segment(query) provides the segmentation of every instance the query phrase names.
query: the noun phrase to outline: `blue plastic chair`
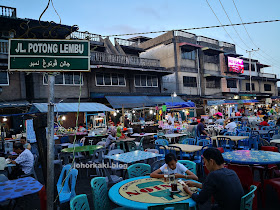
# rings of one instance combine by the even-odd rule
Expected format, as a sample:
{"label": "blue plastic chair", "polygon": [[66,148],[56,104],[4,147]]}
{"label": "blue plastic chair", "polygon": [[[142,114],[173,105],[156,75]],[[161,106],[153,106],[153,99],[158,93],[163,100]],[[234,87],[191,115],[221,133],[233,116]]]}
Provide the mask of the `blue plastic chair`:
{"label": "blue plastic chair", "polygon": [[58,191],[59,197],[59,201],[61,204],[64,203],[69,202],[72,198],[76,196],[75,188],[76,184],[77,177],[78,175],[78,170],[76,169],[71,169],[69,174],[66,176],[64,184],[61,191]]}
{"label": "blue plastic chair", "polygon": [[103,177],[96,177],[91,180],[91,184],[92,192],[93,199],[94,209],[101,210],[107,210],[111,209],[110,202],[108,196],[107,184],[105,178]]}
{"label": "blue plastic chair", "polygon": [[70,141],[68,136],[63,136],[60,140],[61,145],[62,144],[65,143],[69,143]]}
{"label": "blue plastic chair", "polygon": [[[169,144],[169,142],[165,139],[159,139],[155,141],[155,149],[159,150],[159,154],[164,154],[165,156],[165,149],[160,149],[161,146],[168,146]],[[158,157],[158,159],[162,159],[164,157]]]}
{"label": "blue plastic chair", "polygon": [[181,143],[182,144],[184,144],[195,145],[196,141],[196,139],[192,138],[185,138],[187,139],[183,139]]}
{"label": "blue plastic chair", "polygon": [[248,149],[246,150],[250,149],[249,144],[250,135],[252,135],[248,132],[242,132],[244,133],[239,133],[238,136],[248,136],[248,138],[241,140],[238,141],[238,148],[241,149]]}
{"label": "blue plastic chair", "polygon": [[217,137],[218,147],[222,147],[226,153],[226,151],[232,151],[233,149],[234,144],[233,140],[232,142],[230,138],[222,137]]}
{"label": "blue plastic chair", "polygon": [[177,161],[185,166],[185,167],[196,175],[197,175],[196,164],[197,163],[187,160],[179,160]]}
{"label": "blue plastic chair", "polygon": [[90,210],[89,204],[88,202],[87,195],[85,194],[80,194],[82,195],[78,195],[71,199],[70,204],[70,209],[73,210]]}
{"label": "blue plastic chair", "polygon": [[260,137],[259,133],[256,131],[251,131],[251,134],[249,140],[249,145],[250,149],[258,150],[259,139]]}
{"label": "blue plastic chair", "polygon": [[196,144],[196,145],[200,146],[204,146],[211,145],[211,144],[210,140],[204,139],[199,139]]}
{"label": "blue plastic chair", "polygon": [[253,185],[251,186],[250,187],[250,192],[242,197],[241,199],[240,210],[252,210],[253,200],[253,199],[255,196],[255,192],[257,189],[257,187]]}
{"label": "blue plastic chair", "polygon": [[58,180],[57,185],[57,191],[60,192],[62,188],[62,183],[66,176],[67,175],[69,175],[71,169],[71,165],[69,164],[68,164],[63,167]]}
{"label": "blue plastic chair", "polygon": [[175,158],[176,156],[179,160],[183,159],[183,153],[181,148],[176,146],[165,146],[165,154],[167,154],[171,153],[175,155]]}
{"label": "blue plastic chair", "polygon": [[147,164],[141,163],[137,163],[132,165],[127,168],[128,176],[130,178],[138,177],[142,176],[146,176],[146,175],[151,173],[151,166]]}

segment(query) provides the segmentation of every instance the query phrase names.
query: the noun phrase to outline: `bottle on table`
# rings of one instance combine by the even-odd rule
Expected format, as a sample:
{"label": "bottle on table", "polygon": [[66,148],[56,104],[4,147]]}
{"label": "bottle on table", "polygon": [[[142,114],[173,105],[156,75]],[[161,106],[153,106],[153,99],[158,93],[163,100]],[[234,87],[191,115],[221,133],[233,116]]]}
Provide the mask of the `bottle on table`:
{"label": "bottle on table", "polygon": [[167,167],[165,167],[164,172],[164,182],[168,182],[168,178],[169,174],[168,176],[168,171]]}

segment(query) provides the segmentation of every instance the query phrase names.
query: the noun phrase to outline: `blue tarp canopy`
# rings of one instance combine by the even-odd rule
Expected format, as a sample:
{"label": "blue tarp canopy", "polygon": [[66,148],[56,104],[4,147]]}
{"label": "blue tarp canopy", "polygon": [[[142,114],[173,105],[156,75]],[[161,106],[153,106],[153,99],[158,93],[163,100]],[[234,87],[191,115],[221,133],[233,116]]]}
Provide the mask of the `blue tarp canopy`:
{"label": "blue tarp canopy", "polygon": [[[99,103],[80,103],[79,111],[82,112],[92,112],[111,111],[115,111],[103,104]],[[78,110],[78,103],[59,103],[55,105],[54,111],[63,113],[64,112],[77,112]],[[44,113],[48,112],[48,103],[33,103],[32,108],[31,106],[30,112],[40,112]]]}
{"label": "blue tarp canopy", "polygon": [[219,100],[207,101],[207,105],[210,106],[214,106],[224,104],[237,104],[252,103],[259,103],[259,101],[255,99],[246,99],[242,100]]}
{"label": "blue tarp canopy", "polygon": [[[115,108],[123,108],[121,107],[128,108],[133,108],[149,106],[153,106],[160,105],[164,104],[168,102],[172,103],[172,97],[170,96],[105,96],[105,97],[114,109]],[[184,100],[177,96],[178,97],[173,97],[173,102],[178,102],[176,103],[184,102]]]}
{"label": "blue tarp canopy", "polygon": [[195,107],[195,103],[190,101],[186,102],[178,102],[178,103],[176,102],[170,103],[171,102],[165,103],[166,104],[168,108],[186,108]]}

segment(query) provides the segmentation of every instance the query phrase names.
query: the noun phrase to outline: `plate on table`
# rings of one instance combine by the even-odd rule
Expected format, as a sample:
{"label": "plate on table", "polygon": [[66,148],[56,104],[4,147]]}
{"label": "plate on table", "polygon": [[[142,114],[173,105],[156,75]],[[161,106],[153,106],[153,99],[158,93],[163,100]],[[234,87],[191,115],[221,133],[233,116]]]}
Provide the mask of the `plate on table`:
{"label": "plate on table", "polygon": [[182,190],[178,189],[176,190],[178,191],[173,191],[170,189],[168,190],[172,193],[178,193]]}

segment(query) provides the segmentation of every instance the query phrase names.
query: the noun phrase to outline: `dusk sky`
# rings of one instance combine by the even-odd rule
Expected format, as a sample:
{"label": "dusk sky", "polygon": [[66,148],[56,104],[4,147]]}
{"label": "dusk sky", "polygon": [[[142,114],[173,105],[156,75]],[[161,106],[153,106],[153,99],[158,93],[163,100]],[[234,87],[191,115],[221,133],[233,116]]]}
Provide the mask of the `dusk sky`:
{"label": "dusk sky", "polygon": [[[92,33],[104,35],[165,30],[179,29],[204,26],[220,25],[218,21],[207,4],[206,0],[143,0],[139,1],[125,0],[105,0],[101,1],[91,0],[53,0],[54,5],[60,16],[63,24],[72,25],[78,25],[80,31],[88,31]],[[258,54],[254,53],[253,57],[258,59],[263,63],[271,65],[273,68],[267,68],[266,72],[275,73],[280,76],[280,55],[277,50],[280,43],[279,39],[280,31],[280,22],[262,24],[246,25],[249,34],[256,45],[253,44],[245,31],[243,26],[236,26],[236,30],[250,49],[261,49]],[[280,0],[234,0],[241,16],[244,22],[279,19]],[[48,0],[0,0],[0,5],[16,7],[19,18],[27,18],[38,19],[47,4]],[[195,30],[189,32],[232,43],[233,42],[223,28]],[[235,8],[232,0],[221,0],[232,22],[237,23],[241,22]],[[237,46],[237,53],[249,56],[243,49],[248,49],[240,39],[232,27],[225,27]],[[214,11],[223,24],[230,24],[220,4],[219,0],[208,0]],[[51,5],[42,18],[44,20],[59,22],[59,19]],[[153,37],[161,34],[147,34],[146,36]]]}

